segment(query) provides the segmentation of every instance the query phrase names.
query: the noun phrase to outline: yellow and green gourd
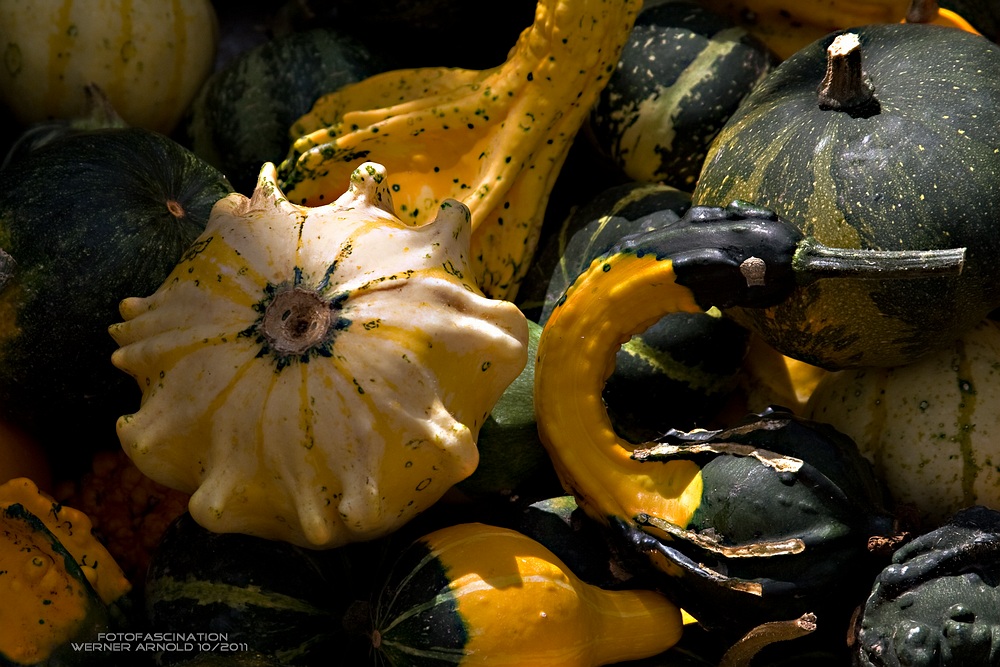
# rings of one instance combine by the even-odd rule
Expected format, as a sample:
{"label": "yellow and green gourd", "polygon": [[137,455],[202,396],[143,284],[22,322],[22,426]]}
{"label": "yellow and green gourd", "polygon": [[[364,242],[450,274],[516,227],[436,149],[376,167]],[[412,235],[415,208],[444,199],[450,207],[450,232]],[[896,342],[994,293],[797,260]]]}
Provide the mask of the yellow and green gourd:
{"label": "yellow and green gourd", "polygon": [[135,378],[143,392],[139,410],[118,419],[118,432],[123,448],[142,472],[155,481],[192,494],[189,510],[197,522],[215,532],[238,532],[323,549],[388,534],[436,502],[455,483],[472,474],[478,463],[476,437],[498,397],[527,363],[528,326],[513,303],[486,298],[476,287],[469,251],[471,229],[468,209],[454,199],[441,202],[436,220],[416,227],[395,216],[386,170],[369,162],[354,171],[348,191],[323,207],[300,206],[289,201],[277,185],[273,164],[264,165],[253,197],[235,193],[216,204],[206,228],[161,287],[150,296],[126,298],[120,308],[125,321],[110,328],[119,346],[112,363]]}
{"label": "yellow and green gourd", "polygon": [[549,194],[576,134],[615,67],[641,4],[638,0],[540,0],[534,23],[522,33],[503,64],[485,70],[433,67],[386,72],[342,88],[321,98],[290,130],[294,144],[279,171],[281,185],[293,202],[314,205],[330,201],[342,192],[353,169],[367,159],[386,165],[400,219],[418,225],[433,218],[441,202],[451,197],[468,205],[472,215],[472,260],[475,278],[485,294],[495,298],[514,298],[534,251]]}
{"label": "yellow and green gourd", "polygon": [[544,545],[515,530],[478,523],[465,523],[441,528],[418,539],[402,552],[375,604],[372,643],[389,665],[508,665],[512,667],[591,667],[653,656],[670,648],[680,639],[683,629],[681,610],[662,594],[651,590],[608,590],[582,581]]}
{"label": "yellow and green gourd", "polygon": [[53,664],[69,664],[75,659],[72,641],[95,641],[99,632],[107,630],[112,622],[108,607],[120,601],[131,589],[131,585],[108,551],[91,533],[92,526],[88,517],[77,510],[61,505],[42,492],[28,478],[15,478],[0,485],[0,601],[0,665],[9,666]]}

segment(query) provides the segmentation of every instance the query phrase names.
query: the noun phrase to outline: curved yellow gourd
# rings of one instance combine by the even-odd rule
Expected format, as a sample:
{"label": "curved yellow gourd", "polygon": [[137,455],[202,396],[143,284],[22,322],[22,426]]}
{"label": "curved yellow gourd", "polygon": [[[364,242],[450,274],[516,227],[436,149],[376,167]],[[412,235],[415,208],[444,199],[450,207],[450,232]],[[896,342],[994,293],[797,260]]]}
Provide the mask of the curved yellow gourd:
{"label": "curved yellow gourd", "polygon": [[392,666],[410,664],[406,658],[417,654],[430,664],[481,665],[517,667],[593,667],[654,656],[672,647],[684,633],[681,609],[654,590],[606,590],[584,582],[544,545],[514,530],[477,523],[447,526],[421,538],[410,550],[421,549],[425,556],[411,569],[399,573],[400,585],[390,584],[378,605],[373,642]]}
{"label": "curved yellow gourd", "polygon": [[469,213],[459,201],[442,202],[437,219],[416,228],[396,218],[384,168],[368,162],[354,171],[348,191],[326,206],[308,207],[290,203],[276,183],[274,166],[264,165],[253,198],[235,193],[216,204],[205,231],[154,295],[124,299],[120,308],[125,321],[110,328],[119,346],[111,361],[136,379],[144,393],[139,411],[118,420],[118,434],[126,452],[149,479],[193,495],[188,508],[197,522],[215,532],[239,532],[314,547],[329,548],[390,533],[437,501],[452,485],[473,473],[478,462],[476,436],[498,398],[527,362],[528,327],[524,315],[510,302],[488,299],[476,288],[469,261]]}
{"label": "curved yellow gourd", "polygon": [[116,111],[128,124],[170,134],[213,67],[219,36],[216,14],[211,0],[103,0],[97,3],[66,0],[4,0],[0,5],[0,32],[2,36],[3,64],[0,68],[0,97],[20,123],[29,124],[53,118],[71,118],[85,115],[88,109],[85,88],[91,84],[100,87]]}
{"label": "curved yellow gourd", "polygon": [[[630,459],[631,452],[642,445],[633,445],[616,434],[602,400],[603,385],[613,370],[616,353],[621,344],[669,312],[702,312],[690,290],[676,283],[672,261],[649,254],[618,253],[598,260],[571,285],[561,305],[555,307],[542,332],[536,363],[535,404],[540,437],[547,448],[560,479],[574,494],[587,514],[605,523],[610,516],[630,520],[641,513],[660,517],[678,526],[685,526],[702,498],[702,482],[698,465],[690,461],[676,460],[653,466]],[[564,306],[569,298],[574,300],[572,310]]]}
{"label": "curved yellow gourd", "polygon": [[410,224],[423,224],[435,215],[440,203],[449,197],[465,203],[472,213],[472,260],[480,288],[490,297],[513,299],[534,252],[550,191],[574,138],[614,68],[642,3],[638,0],[540,0],[533,25],[523,32],[504,64],[485,70],[426,68],[387,72],[348,86],[321,98],[310,112],[291,127],[293,147],[280,168],[281,184],[291,200],[312,206],[327,202],[343,191],[352,169],[367,159],[387,166],[399,217]]}

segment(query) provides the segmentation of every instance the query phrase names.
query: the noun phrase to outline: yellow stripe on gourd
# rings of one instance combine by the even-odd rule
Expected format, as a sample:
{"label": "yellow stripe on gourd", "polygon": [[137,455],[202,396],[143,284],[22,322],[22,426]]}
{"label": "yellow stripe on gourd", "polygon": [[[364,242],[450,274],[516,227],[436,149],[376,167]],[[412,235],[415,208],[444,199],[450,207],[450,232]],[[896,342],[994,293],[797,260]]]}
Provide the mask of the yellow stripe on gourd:
{"label": "yellow stripe on gourd", "polygon": [[628,521],[645,512],[685,528],[700,502],[703,489],[700,469],[694,462],[678,460],[650,465],[629,458],[636,447],[616,434],[602,399],[603,385],[613,370],[615,356],[621,344],[670,312],[702,313],[690,290],[677,284],[671,260],[623,253],[599,259],[568,289],[565,301],[555,308],[541,335],[536,364],[535,404],[540,436],[565,487],[572,491],[587,514],[606,522],[610,516]]}

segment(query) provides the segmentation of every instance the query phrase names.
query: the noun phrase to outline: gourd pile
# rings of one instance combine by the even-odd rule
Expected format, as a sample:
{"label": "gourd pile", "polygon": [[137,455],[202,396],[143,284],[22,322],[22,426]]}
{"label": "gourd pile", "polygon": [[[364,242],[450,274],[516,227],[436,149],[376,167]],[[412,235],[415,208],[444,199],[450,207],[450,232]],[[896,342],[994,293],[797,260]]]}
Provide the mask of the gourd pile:
{"label": "gourd pile", "polygon": [[55,665],[443,665],[710,667],[813,665],[1000,665],[1000,234],[1000,7],[992,0],[514,0],[484,24],[480,7],[457,0],[395,0],[366,7],[337,0],[255,4],[202,0],[87,3],[0,1],[3,184],[0,209],[0,667]]}

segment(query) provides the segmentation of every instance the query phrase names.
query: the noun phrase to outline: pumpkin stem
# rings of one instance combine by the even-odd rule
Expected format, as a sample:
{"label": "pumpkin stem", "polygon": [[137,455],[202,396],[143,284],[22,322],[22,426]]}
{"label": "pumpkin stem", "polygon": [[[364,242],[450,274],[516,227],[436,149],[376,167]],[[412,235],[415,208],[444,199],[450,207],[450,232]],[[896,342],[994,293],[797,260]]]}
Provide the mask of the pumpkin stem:
{"label": "pumpkin stem", "polygon": [[930,250],[903,250],[893,251],[866,249],[831,248],[808,238],[800,242],[793,259],[793,268],[800,283],[808,283],[820,278],[847,277],[862,279],[888,280],[929,277],[948,277],[960,275],[964,267],[966,248]]}
{"label": "pumpkin stem", "polygon": [[938,16],[939,10],[939,4],[937,0],[911,0],[910,5],[905,17],[906,23],[930,23]]}
{"label": "pumpkin stem", "polygon": [[263,332],[274,350],[282,354],[299,355],[322,342],[327,338],[334,315],[330,303],[313,292],[295,288],[276,295],[265,311],[263,322]]}
{"label": "pumpkin stem", "polygon": [[819,108],[845,112],[855,116],[866,117],[877,114],[881,108],[874,94],[874,87],[862,66],[862,53],[859,37],[854,33],[844,33],[836,37],[827,49],[827,62],[825,75],[818,90]]}
{"label": "pumpkin stem", "polygon": [[811,613],[807,613],[794,620],[764,623],[754,628],[732,646],[723,656],[717,667],[744,667],[750,665],[753,658],[760,650],[772,643],[798,638],[809,634],[816,629],[816,616]]}

